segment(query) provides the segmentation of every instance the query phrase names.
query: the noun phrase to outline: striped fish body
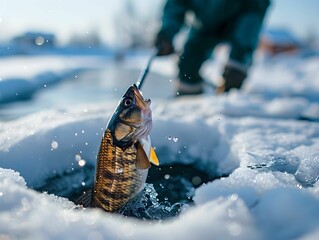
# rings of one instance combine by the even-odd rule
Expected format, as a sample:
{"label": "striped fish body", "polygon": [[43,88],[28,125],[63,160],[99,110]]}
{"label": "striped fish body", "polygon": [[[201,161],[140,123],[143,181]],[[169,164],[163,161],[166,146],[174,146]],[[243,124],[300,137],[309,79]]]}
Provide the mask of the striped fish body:
{"label": "striped fish body", "polygon": [[117,212],[128,200],[132,198],[144,188],[144,184],[148,173],[148,169],[138,169],[136,166],[137,151],[138,147],[134,144],[124,150],[121,148],[113,144],[112,136],[110,130],[107,129],[102,140],[98,157],[98,162],[97,166],[95,184],[92,196],[92,201],[91,206],[101,208],[109,212]]}
{"label": "striped fish body", "polygon": [[77,203],[85,207],[91,206],[101,208],[109,212],[117,212],[127,201],[135,196],[143,189],[151,162],[158,166],[158,160],[154,151],[151,147],[149,134],[152,127],[152,116],[150,108],[151,101],[148,99],[144,99],[136,85],[132,85],[123,96],[107,125],[104,135],[102,139],[98,155],[94,185],[92,190],[84,194],[78,199]]}

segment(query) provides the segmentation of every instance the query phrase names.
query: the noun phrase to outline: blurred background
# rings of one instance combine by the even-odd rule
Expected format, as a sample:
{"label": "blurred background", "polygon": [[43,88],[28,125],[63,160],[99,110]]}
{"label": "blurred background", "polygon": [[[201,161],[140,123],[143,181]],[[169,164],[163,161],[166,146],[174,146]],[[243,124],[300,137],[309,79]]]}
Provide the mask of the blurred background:
{"label": "blurred background", "polygon": [[[126,87],[136,81],[150,54],[156,33],[159,29],[164,0],[154,0],[150,1],[138,0],[92,0],[88,1],[66,0],[30,0],[26,1],[14,0],[0,0],[0,120],[15,118],[22,115],[50,107],[59,107],[70,104],[101,101],[120,97]],[[260,40],[260,45],[259,49],[269,56],[284,52],[308,51],[319,47],[319,29],[316,24],[319,5],[318,0],[273,0],[266,17]],[[143,89],[153,97],[165,97],[173,95],[172,80],[176,73],[175,64],[176,58],[161,63],[159,59],[152,70],[154,81],[151,86],[148,82]],[[176,38],[176,47],[178,52],[187,32],[187,25]],[[218,67],[209,73],[213,77],[219,69]],[[156,86],[157,92],[153,91]],[[24,102],[31,99],[34,101]],[[124,65],[122,59],[126,60]]]}
{"label": "blurred background", "polygon": [[[27,39],[35,39],[34,43],[39,46],[46,45],[53,48],[66,47],[72,47],[93,48],[103,46],[115,49],[124,49],[151,46],[155,35],[159,28],[163,5],[165,1],[161,0],[146,1],[140,0],[120,0],[116,1],[106,0],[79,1],[73,0],[63,1],[65,0],[31,0],[27,1],[11,0],[0,0],[0,40],[2,47],[11,47],[11,53],[19,53],[18,45],[27,44]],[[319,2],[315,0],[273,0],[265,21],[265,30],[270,29],[280,29],[309,44],[318,44],[319,32],[319,28],[315,25],[319,7]],[[2,48],[1,55],[10,54]]]}

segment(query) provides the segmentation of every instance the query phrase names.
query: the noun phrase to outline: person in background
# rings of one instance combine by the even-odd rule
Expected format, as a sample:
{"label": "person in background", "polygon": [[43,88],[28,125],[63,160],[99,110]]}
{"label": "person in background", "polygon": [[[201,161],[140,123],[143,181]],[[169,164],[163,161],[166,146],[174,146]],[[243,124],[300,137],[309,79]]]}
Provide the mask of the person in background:
{"label": "person in background", "polygon": [[204,61],[209,58],[215,46],[220,43],[229,43],[231,48],[228,61],[225,66],[222,76],[223,80],[223,84],[216,89],[218,93],[228,92],[232,88],[241,88],[243,82],[247,76],[247,72],[252,63],[253,54],[258,44],[259,33],[261,29],[264,17],[270,2],[269,0],[167,0],[166,4],[163,11],[162,26],[155,39],[155,45],[158,50],[157,56],[164,56],[174,53],[173,39],[184,24],[185,15],[188,11],[192,11],[195,16],[195,20],[192,24],[191,28],[178,64],[179,69],[178,78],[176,84],[176,90],[178,95],[193,95],[203,93],[203,80],[199,73],[199,71]]}

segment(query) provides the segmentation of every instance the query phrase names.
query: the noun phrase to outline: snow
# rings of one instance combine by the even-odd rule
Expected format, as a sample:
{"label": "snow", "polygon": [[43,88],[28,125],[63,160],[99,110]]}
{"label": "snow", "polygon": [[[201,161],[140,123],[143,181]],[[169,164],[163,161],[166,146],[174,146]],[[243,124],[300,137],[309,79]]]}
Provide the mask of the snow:
{"label": "snow", "polygon": [[[81,168],[82,163],[94,165],[103,130],[119,98],[85,104],[67,104],[62,108],[45,109],[8,121],[2,121],[0,127],[0,237],[16,239],[205,239],[218,239],[319,239],[319,233],[319,96],[319,57],[315,55],[310,57],[297,56],[288,58],[284,56],[260,61],[255,65],[242,91],[234,91],[222,96],[207,95],[196,97],[185,97],[177,99],[158,97],[152,98],[152,93],[157,86],[165,85],[167,90],[163,95],[170,91],[174,71],[171,67],[176,60],[172,58],[163,58],[154,63],[152,71],[163,75],[166,80],[162,82],[154,80],[152,88],[146,81],[144,95],[152,99],[154,125],[151,136],[161,164],[190,164],[208,174],[221,177],[197,188],[194,195],[195,206],[185,209],[179,216],[167,221],[143,221],[101,211],[97,209],[80,209],[67,199],[46,193],[40,193],[33,190],[41,185],[47,178],[63,172]],[[29,57],[20,62],[29,62],[31,70],[27,73],[20,67],[20,72],[14,70],[19,64],[19,59],[0,59],[8,67],[0,73],[0,92],[23,90],[28,91],[28,85],[4,85],[15,79],[23,79],[23,83],[42,84],[50,81],[38,76],[49,71],[55,76],[70,71],[98,68],[110,63],[109,59],[86,57],[76,60],[61,56],[47,57]],[[147,57],[134,56],[123,64],[124,70],[141,67]],[[64,76],[57,82],[62,84]],[[218,63],[211,68],[219,68]],[[12,101],[19,100],[11,96]]]}
{"label": "snow", "polygon": [[35,56],[33,57],[22,57],[0,58],[0,63],[2,67],[0,70],[0,103],[4,103],[14,101],[31,97],[33,95],[38,91],[49,86],[57,83],[70,76],[76,76],[78,73],[87,69],[97,68],[101,67],[101,64],[105,62],[98,58],[87,57],[53,56]]}

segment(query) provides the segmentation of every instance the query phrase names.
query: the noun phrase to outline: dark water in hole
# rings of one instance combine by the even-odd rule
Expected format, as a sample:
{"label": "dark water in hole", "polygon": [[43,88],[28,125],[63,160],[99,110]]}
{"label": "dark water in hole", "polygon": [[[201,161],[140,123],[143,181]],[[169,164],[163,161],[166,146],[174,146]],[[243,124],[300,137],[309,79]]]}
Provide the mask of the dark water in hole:
{"label": "dark water in hole", "polygon": [[[195,188],[213,179],[213,177],[209,176],[203,172],[197,170],[191,166],[187,165],[170,165],[172,166],[151,167],[144,190],[138,194],[135,198],[131,199],[118,213],[128,216],[146,220],[164,220],[176,216],[185,209],[193,205],[193,197],[195,193]],[[44,191],[58,196],[65,197],[74,202],[86,191],[92,188],[95,171],[95,166],[86,164],[84,167],[65,172],[62,174],[49,178],[44,182],[43,186],[35,190],[42,192]]]}

